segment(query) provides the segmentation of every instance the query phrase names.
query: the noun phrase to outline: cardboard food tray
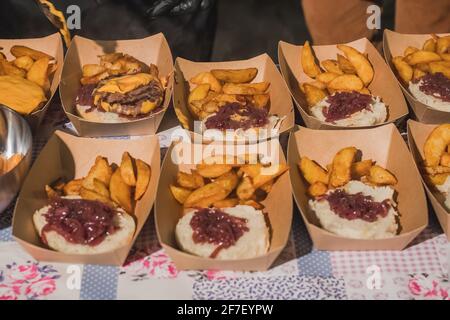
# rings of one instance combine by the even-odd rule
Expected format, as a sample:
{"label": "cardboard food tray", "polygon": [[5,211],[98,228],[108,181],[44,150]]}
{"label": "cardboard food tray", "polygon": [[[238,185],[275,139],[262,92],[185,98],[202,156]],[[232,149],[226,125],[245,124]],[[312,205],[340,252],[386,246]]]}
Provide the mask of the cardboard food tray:
{"label": "cardboard food tray", "polygon": [[258,74],[252,82],[260,82],[264,81],[271,82],[268,91],[270,95],[270,109],[269,114],[275,114],[281,117],[285,116],[280,128],[280,134],[289,130],[294,126],[294,113],[292,101],[289,95],[289,91],[280,73],[271,58],[266,53],[246,60],[218,62],[197,62],[191,61],[181,58],[177,58],[175,62],[175,79],[173,97],[175,111],[181,125],[190,132],[191,138],[201,139],[200,135],[194,132],[194,118],[188,108],[188,98],[190,91],[189,79],[201,72],[209,71],[212,69],[237,69],[254,67],[258,69]]}
{"label": "cardboard food tray", "polygon": [[[145,136],[130,140],[108,139],[93,139],[76,137],[57,130],[45,146],[32,167],[24,183],[15,207],[12,226],[12,235],[26,251],[37,260],[74,263],[117,265],[122,265],[147,218],[150,213],[155,197],[160,170],[160,151],[157,136]],[[132,157],[141,159],[151,165],[151,179],[148,187],[142,198],[137,202],[134,214],[136,225],[136,230],[132,241],[126,245],[108,253],[86,255],[80,254],[66,254],[49,249],[41,241],[34,227],[32,217],[35,211],[45,206],[47,202],[47,196],[44,188],[46,184],[50,184],[59,178],[72,179],[86,176],[98,155],[106,157],[110,163],[120,164],[122,153],[127,150]]]}
{"label": "cardboard food tray", "polygon": [[10,48],[15,45],[23,45],[46,53],[54,57],[57,64],[57,68],[51,79],[50,93],[47,97],[48,99],[43,106],[34,111],[25,117],[34,133],[43,119],[60,82],[64,59],[63,43],[59,33],[55,33],[48,36],[40,38],[18,39],[0,39],[0,47],[4,48],[2,51],[6,56],[8,61],[15,59],[10,52]]}
{"label": "cardboard food tray", "polygon": [[[163,34],[161,33],[142,39],[109,41],[93,40],[77,36],[74,37],[65,58],[60,87],[60,94],[63,107],[66,114],[76,129],[80,136],[100,137],[103,136],[117,136],[144,135],[155,134],[164,115],[169,105],[173,87],[173,61],[171,52],[168,44]],[[82,66],[86,64],[98,64],[99,60],[98,56],[105,53],[121,52],[132,56],[148,65],[152,63],[158,66],[160,76],[164,77],[169,76],[162,107],[160,110],[147,117],[122,123],[105,123],[89,121],[80,117],[77,113],[74,101],[77,95],[78,90],[81,85],[80,80],[82,76]]]}
{"label": "cardboard food tray", "polygon": [[[403,55],[404,50],[409,46],[420,48],[422,48],[423,44],[427,39],[431,38],[431,34],[402,34],[386,29],[383,35],[383,49],[386,62],[388,63],[392,70],[396,72],[392,62],[393,57]],[[424,123],[438,124],[439,123],[446,123],[450,122],[450,112],[445,112],[431,108],[419,101],[412,95],[407,87],[397,78],[397,80],[413,111],[417,120]],[[450,33],[446,33],[437,35],[441,36],[450,35]]]}
{"label": "cardboard food tray", "polygon": [[[291,133],[288,148],[288,163],[291,168],[290,173],[294,197],[315,247],[320,250],[402,250],[428,225],[428,215],[426,201],[418,171],[403,139],[393,124],[372,129],[348,130],[314,130],[302,127],[297,131]],[[348,146],[354,146],[362,151],[362,159],[374,159],[377,164],[390,170],[397,177],[398,182],[394,187],[397,192],[398,211],[400,215],[399,221],[401,228],[400,233],[392,238],[372,240],[351,239],[336,235],[323,229],[313,211],[309,209],[307,190],[308,185],[302,176],[298,166],[301,157],[306,156],[316,161],[324,167],[331,162],[337,151]]]}
{"label": "cardboard food tray", "polygon": [[[281,175],[273,186],[272,190],[262,203],[266,208],[262,210],[268,213],[271,227],[271,240],[269,250],[266,254],[251,259],[231,260],[219,260],[195,256],[180,250],[177,245],[175,238],[175,228],[178,221],[182,216],[183,208],[174,198],[169,189],[169,185],[176,182],[176,175],[179,170],[187,172],[195,166],[193,164],[202,159],[189,163],[185,162],[179,165],[172,161],[172,153],[177,143],[173,143],[167,151],[162,168],[162,173],[158,188],[155,207],[155,223],[159,241],[164,249],[174,262],[178,269],[197,269],[201,270],[210,269],[225,270],[260,271],[267,270],[272,264],[286,245],[290,232],[293,207],[289,176],[287,172]],[[271,142],[263,142],[258,144],[258,148],[267,146],[270,152],[279,152],[281,164],[286,162],[278,141],[272,139]],[[195,144],[184,143],[183,150],[200,150],[208,145]]]}
{"label": "cardboard food tray", "polygon": [[[308,128],[317,129],[358,129],[375,127],[389,123],[397,122],[402,118],[408,114],[408,109],[405,101],[394,75],[374,46],[365,37],[346,44],[367,55],[374,69],[374,76],[373,80],[368,87],[373,95],[380,96],[388,108],[388,118],[386,122],[371,126],[347,127],[330,124],[322,122],[310,114],[305,95],[300,89],[300,83],[315,81],[304,73],[301,64],[301,51],[303,46],[280,41],[278,47],[278,57],[282,74],[287,84],[291,94],[305,123]],[[334,45],[322,45],[320,46],[312,46],[318,60],[322,61],[326,59],[336,59],[336,53],[344,54]]]}
{"label": "cardboard food tray", "polygon": [[[409,119],[408,124],[408,143],[417,167],[421,166],[424,158],[423,151],[423,147],[427,138],[431,132],[437,125],[433,124],[424,124]],[[422,181],[429,199],[440,223],[440,224],[446,235],[448,240],[450,241],[450,217],[448,212],[444,205],[445,199],[444,195],[435,188],[426,183],[422,175]]]}

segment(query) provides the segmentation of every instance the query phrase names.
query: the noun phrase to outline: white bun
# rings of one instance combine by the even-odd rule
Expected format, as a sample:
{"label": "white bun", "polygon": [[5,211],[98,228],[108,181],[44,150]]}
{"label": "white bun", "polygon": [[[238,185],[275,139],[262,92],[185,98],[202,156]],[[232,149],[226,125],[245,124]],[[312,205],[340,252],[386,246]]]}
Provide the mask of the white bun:
{"label": "white bun", "polygon": [[[221,209],[225,212],[233,216],[247,219],[247,227],[250,229],[242,235],[235,244],[225,249],[221,249],[215,259],[221,260],[242,259],[253,258],[264,254],[268,251],[269,245],[269,232],[264,215],[260,210],[257,210],[250,206],[243,205],[239,205],[234,207]],[[176,239],[179,246],[183,251],[202,257],[210,257],[218,245],[207,243],[195,243],[192,238],[193,230],[190,225],[190,223],[195,211],[194,209],[183,216],[179,221],[176,227]]]}
{"label": "white bun", "polygon": [[[98,254],[112,251],[125,245],[131,242],[133,236],[135,231],[135,224],[134,220],[130,215],[119,209],[119,213],[115,218],[115,225],[120,228],[111,235],[107,235],[102,242],[95,246],[70,243],[61,235],[54,231],[45,232],[45,237],[47,241],[47,245],[51,248],[57,251],[69,254]],[[46,206],[35,212],[33,216],[33,221],[39,235],[41,236],[43,227],[47,224],[46,219],[44,216],[50,206]],[[78,197],[63,197],[66,198],[80,198]]]}
{"label": "white bun", "polygon": [[76,108],[78,113],[83,119],[94,122],[107,123],[123,123],[130,122],[131,120],[125,117],[120,117],[117,113],[109,112],[104,112],[98,111],[95,107],[95,109],[89,112],[86,111],[92,108],[90,106],[76,105]]}

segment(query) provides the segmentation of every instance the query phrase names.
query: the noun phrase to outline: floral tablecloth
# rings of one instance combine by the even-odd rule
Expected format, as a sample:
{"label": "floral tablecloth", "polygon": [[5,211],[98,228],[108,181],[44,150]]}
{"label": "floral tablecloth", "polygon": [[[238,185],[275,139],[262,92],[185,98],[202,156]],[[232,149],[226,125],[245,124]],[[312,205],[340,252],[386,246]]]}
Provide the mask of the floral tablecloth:
{"label": "floral tablecloth", "polygon": [[[0,215],[0,299],[294,299],[441,299],[450,300],[449,265],[449,245],[430,207],[430,225],[403,251],[330,252],[313,250],[312,244],[300,215],[295,208],[292,230],[286,247],[271,269],[265,272],[195,271],[179,271],[158,243],[152,214],[145,224],[124,266],[71,265],[56,263],[36,262],[12,238],[10,229],[13,203],[8,210]],[[45,121],[35,136],[34,153],[38,153],[55,127],[67,127],[67,120],[57,106],[50,109]],[[167,145],[168,139],[166,132],[161,132],[160,137],[161,145]]]}

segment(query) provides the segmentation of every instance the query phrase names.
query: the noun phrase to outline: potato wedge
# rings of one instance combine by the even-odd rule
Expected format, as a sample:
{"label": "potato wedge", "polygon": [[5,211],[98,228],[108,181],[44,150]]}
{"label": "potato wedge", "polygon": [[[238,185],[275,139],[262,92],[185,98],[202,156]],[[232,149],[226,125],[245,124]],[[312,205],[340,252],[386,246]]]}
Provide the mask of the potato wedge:
{"label": "potato wedge", "polygon": [[243,177],[243,178],[237,187],[236,192],[236,194],[240,200],[246,200],[251,199],[256,189],[253,185],[250,177],[246,176],[247,177]]}
{"label": "potato wedge", "polygon": [[337,58],[338,64],[341,70],[346,74],[356,74],[356,70],[349,60],[342,55],[341,54],[337,54]]}
{"label": "potato wedge", "polygon": [[404,50],[404,51],[403,55],[406,56],[417,51],[419,51],[419,49],[415,47],[409,46]]}
{"label": "potato wedge", "polygon": [[320,74],[315,78],[319,81],[327,84],[340,75],[340,74],[335,73],[331,72],[325,72]]}
{"label": "potato wedge", "polygon": [[[52,198],[56,198],[61,196],[59,192],[51,187],[52,186],[46,185],[45,186],[45,191],[47,195],[47,198],[52,199]],[[1,169],[0,171],[1,173]]]}
{"label": "potato wedge", "polygon": [[228,164],[211,164],[201,163],[196,166],[197,171],[200,176],[207,178],[216,178],[228,172],[232,169],[232,165]]}
{"label": "potato wedge", "polygon": [[190,103],[193,101],[201,100],[206,98],[210,89],[210,85],[208,84],[200,84],[190,92],[188,99],[189,104]]}
{"label": "potato wedge", "polygon": [[214,202],[225,199],[228,193],[221,185],[213,182],[205,185],[195,190],[188,196],[183,204],[184,207],[187,208],[193,207],[201,201],[202,201],[202,206],[211,206]]}
{"label": "potato wedge", "polygon": [[335,78],[331,81],[329,82],[327,87],[332,90],[335,91],[358,91],[362,89],[363,89],[364,85],[363,81],[357,76],[356,75],[344,74],[346,75],[341,75]]}
{"label": "potato wedge", "polygon": [[442,174],[430,175],[425,175],[425,179],[429,182],[436,186],[436,185],[440,185],[444,184],[447,178],[450,174],[450,173],[440,173]]}
{"label": "potato wedge", "polygon": [[171,192],[174,197],[180,204],[184,204],[184,203],[188,197],[192,192],[192,190],[181,187],[176,186],[171,184],[170,187]]}
{"label": "potato wedge", "polygon": [[327,184],[324,183],[319,181],[314,182],[316,183],[311,184],[308,188],[308,194],[313,197],[316,197],[324,195],[328,190],[328,188]]}
{"label": "potato wedge", "polygon": [[213,203],[212,206],[216,208],[225,208],[234,207],[239,204],[239,199],[235,198],[229,198],[221,200],[220,200]]}
{"label": "potato wedge", "polygon": [[450,173],[450,167],[439,165],[435,166],[426,166],[423,168],[427,174],[432,175],[447,173]]}
{"label": "potato wedge", "polygon": [[73,195],[78,195],[80,194],[80,190],[82,186],[83,182],[83,179],[75,179],[70,181],[64,185],[63,190],[64,195],[68,196]]}
{"label": "potato wedge", "polygon": [[262,164],[258,163],[254,163],[256,164],[247,164],[242,166],[239,170],[238,175],[241,176],[248,176],[252,178],[254,178],[260,174],[262,166]]}
{"label": "potato wedge", "polygon": [[211,70],[211,72],[215,78],[219,80],[224,82],[237,83],[248,83],[252,81],[256,76],[258,72],[258,68],[247,68],[245,69],[215,69]]}
{"label": "potato wedge", "polygon": [[313,51],[309,43],[309,41],[306,41],[303,46],[303,47],[301,51],[301,62],[303,70],[305,74],[312,78],[314,78],[321,73],[321,70],[316,61]]}
{"label": "potato wedge", "polygon": [[215,76],[210,72],[202,72],[190,79],[190,82],[198,85],[205,84],[209,84],[212,91],[219,93],[222,91],[222,86]]}
{"label": "potato wedge", "polygon": [[357,50],[352,47],[338,43],[337,48],[342,51],[343,51],[346,57],[350,63],[355,67],[356,73],[362,81],[366,87],[369,85],[373,79],[374,75],[374,70],[371,64],[366,56]]}
{"label": "potato wedge", "polygon": [[117,206],[110,198],[103,195],[95,192],[95,191],[81,187],[80,192],[80,197],[86,200],[99,201],[106,204],[112,206],[110,207],[115,207]]}
{"label": "potato wedge", "polygon": [[215,178],[214,182],[222,186],[228,193],[228,194],[232,192],[237,186],[239,181],[239,177],[234,171],[230,171],[220,176],[216,179]]}
{"label": "potato wedge", "polygon": [[429,38],[431,39],[426,40],[423,45],[422,50],[426,51],[435,52],[436,50],[436,42],[433,38]]}
{"label": "potato wedge", "polygon": [[388,170],[377,165],[373,165],[370,169],[370,173],[368,176],[368,180],[372,183],[376,184],[377,185],[394,185],[398,182],[396,177],[390,172]]}
{"label": "potato wedge", "polygon": [[351,172],[352,178],[358,180],[362,177],[364,176],[368,176],[370,173],[370,168],[372,167],[373,163],[374,162],[370,159],[366,159],[368,160],[364,160],[353,163],[351,167]]}
{"label": "potato wedge", "polygon": [[96,64],[84,64],[82,68],[82,73],[83,77],[91,77],[97,75],[106,71],[106,68],[103,66]]}
{"label": "potato wedge", "polygon": [[109,165],[107,159],[101,156],[97,156],[94,164],[89,171],[87,176],[83,179],[82,186],[88,189],[93,189],[93,182],[94,178],[102,182],[106,185],[109,185],[112,174],[112,169]]}
{"label": "potato wedge", "polygon": [[346,147],[337,152],[333,160],[329,177],[329,186],[334,188],[343,186],[344,185],[351,180],[351,168],[356,156],[358,150],[354,147]]}
{"label": "potato wedge", "polygon": [[253,95],[252,102],[252,103],[255,107],[262,108],[268,108],[269,106],[270,99],[270,95],[266,93],[267,94],[257,94]]}
{"label": "potato wedge", "polygon": [[223,92],[226,94],[249,95],[260,94],[266,93],[265,92],[269,87],[270,83],[268,82],[260,82],[258,83],[247,83],[239,84],[229,83],[225,83],[223,86]]}
{"label": "potato wedge", "polygon": [[306,82],[299,85],[300,89],[302,92],[305,92],[305,88],[304,88],[306,84],[310,85],[322,90],[326,90],[326,85],[328,85],[324,83],[319,81],[314,81],[310,82]]}
{"label": "potato wedge", "polygon": [[32,58],[34,60],[38,60],[44,58],[46,58],[50,60],[54,60],[54,57],[51,56],[45,53],[25,46],[19,45],[15,45],[11,47],[10,51],[13,56],[17,58],[20,57],[24,56],[28,56]]}
{"label": "potato wedge", "polygon": [[148,164],[143,161],[139,159],[135,159],[136,163],[137,174],[135,192],[134,196],[134,200],[138,200],[143,196],[146,191],[151,178],[151,168]]}
{"label": "potato wedge", "polygon": [[205,183],[204,184],[204,179],[197,171],[193,170],[189,173],[191,174],[180,171],[177,174],[177,182],[181,187],[189,189],[196,189],[202,187]]}
{"label": "potato wedge", "polygon": [[286,164],[273,164],[268,167],[262,167],[261,171],[259,175],[253,178],[253,185],[255,189],[259,188],[266,183],[276,178],[281,175],[289,169],[289,166]]}
{"label": "potato wedge", "polygon": [[263,190],[266,194],[270,193],[270,192],[272,189],[274,182],[274,180],[271,180],[267,182],[259,187],[259,189]]}
{"label": "potato wedge", "polygon": [[313,184],[317,182],[321,182],[324,184],[328,184],[329,181],[328,172],[317,163],[307,157],[301,157],[301,159],[299,164],[300,172],[301,170],[303,176],[308,183],[312,185]]}
{"label": "potato wedge", "polygon": [[426,72],[423,71],[417,68],[414,68],[413,75],[413,80],[417,80],[424,76],[425,74],[426,76]]}
{"label": "potato wedge", "polygon": [[13,64],[17,67],[28,71],[30,69],[34,62],[32,58],[28,56],[21,56],[23,57],[19,57],[12,61]]}
{"label": "potato wedge", "polygon": [[128,152],[124,152],[122,155],[121,163],[119,168],[122,176],[123,181],[129,185],[130,186],[135,186],[136,184],[135,164],[133,163],[133,159]]}
{"label": "potato wedge", "polygon": [[440,56],[437,53],[428,51],[420,50],[419,50],[405,57],[404,59],[407,63],[411,65],[415,65],[421,63],[428,63],[441,60]]}
{"label": "potato wedge", "polygon": [[341,69],[337,60],[328,59],[326,60],[321,61],[321,63],[324,69],[328,72],[329,72],[341,75],[345,73],[341,70]]}
{"label": "potato wedge", "polygon": [[426,140],[423,148],[425,161],[426,166],[432,166],[430,167],[438,166],[442,155],[446,150],[450,142],[450,124],[443,124],[436,127],[430,134]]}
{"label": "potato wedge", "polygon": [[309,107],[313,107],[314,106],[321,101],[326,97],[327,97],[327,93],[323,90],[316,87],[308,83],[304,83],[303,87],[306,99],[306,101]]}
{"label": "potato wedge", "polygon": [[436,61],[438,62],[433,62],[429,63],[430,71],[433,74],[438,73],[442,73],[445,77],[450,78],[450,66],[448,66],[442,62],[448,62],[450,65],[450,62],[446,61]]}
{"label": "potato wedge", "polygon": [[131,187],[123,181],[119,168],[114,171],[111,177],[109,186],[110,194],[111,199],[121,207],[128,213],[131,214],[133,211],[133,205],[131,195]]}
{"label": "potato wedge", "polygon": [[18,77],[24,78],[26,75],[26,71],[22,69],[17,67],[12,63],[7,61],[8,60],[0,59],[0,70],[3,75],[20,76]]}
{"label": "potato wedge", "polygon": [[49,58],[45,57],[36,60],[30,68],[27,73],[27,79],[37,84],[41,87],[47,92],[50,88],[50,84],[49,79],[47,75],[47,72],[49,64]]}
{"label": "potato wedge", "polygon": [[437,39],[436,44],[436,51],[438,54],[445,53],[447,52],[450,47],[450,36],[444,36]]}
{"label": "potato wedge", "polygon": [[93,187],[92,191],[94,191],[97,193],[109,198],[110,197],[110,193],[108,187],[110,187],[106,185],[101,181],[95,178],[93,180]]}
{"label": "potato wedge", "polygon": [[400,77],[405,83],[409,83],[412,79],[413,75],[413,69],[409,64],[404,61],[403,57],[399,56],[395,57],[394,57],[392,61],[394,66],[396,69]]}
{"label": "potato wedge", "polygon": [[447,152],[443,154],[442,155],[440,159],[440,165],[446,167],[450,167],[450,153],[447,153]]}

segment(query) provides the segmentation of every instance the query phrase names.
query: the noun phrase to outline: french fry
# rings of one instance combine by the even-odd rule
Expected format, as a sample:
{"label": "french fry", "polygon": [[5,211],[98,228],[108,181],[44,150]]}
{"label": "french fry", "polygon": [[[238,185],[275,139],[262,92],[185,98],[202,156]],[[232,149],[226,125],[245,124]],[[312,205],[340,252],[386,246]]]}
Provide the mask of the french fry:
{"label": "french fry", "polygon": [[440,37],[436,42],[436,52],[439,54],[446,53],[449,48],[450,48],[450,36],[443,36],[445,37]]}
{"label": "french fry", "polygon": [[201,100],[206,98],[210,89],[210,85],[208,84],[201,84],[191,91],[188,98],[188,102],[190,103],[193,101]]}
{"label": "french fry", "polygon": [[289,169],[289,166],[285,164],[274,164],[269,167],[264,167],[261,169],[261,173],[257,176],[253,178],[253,185],[255,189],[259,188],[260,187],[266,183],[276,178],[285,172]]}
{"label": "french fry", "polygon": [[96,64],[84,64],[82,68],[82,73],[83,77],[92,77],[106,71],[106,68],[103,66]]}
{"label": "french fry", "polygon": [[450,143],[450,124],[443,124],[436,127],[430,134],[426,140],[423,148],[425,161],[426,166],[434,167],[439,165],[440,160],[442,154],[446,151],[447,147]]}
{"label": "french fry", "polygon": [[440,159],[440,165],[446,167],[450,167],[450,153],[447,153],[447,152],[443,154],[442,155]]}
{"label": "french fry", "polygon": [[312,78],[314,78],[321,73],[320,67],[316,64],[315,57],[312,49],[309,43],[309,41],[306,41],[303,46],[303,47],[301,51],[301,62],[303,70],[305,74]]}
{"label": "french fry", "polygon": [[95,178],[93,180],[93,190],[91,191],[95,191],[97,193],[109,198],[110,197],[109,186],[107,186],[101,181]]}
{"label": "french fry", "polygon": [[224,82],[237,83],[248,83],[252,81],[256,76],[258,72],[258,68],[247,68],[245,69],[215,69],[211,70],[211,72],[215,78],[219,80]]}
{"label": "french fry", "polygon": [[220,185],[229,193],[236,188],[237,184],[238,186],[239,179],[238,175],[233,171],[230,171],[220,176],[216,179],[215,178],[214,182]]}

